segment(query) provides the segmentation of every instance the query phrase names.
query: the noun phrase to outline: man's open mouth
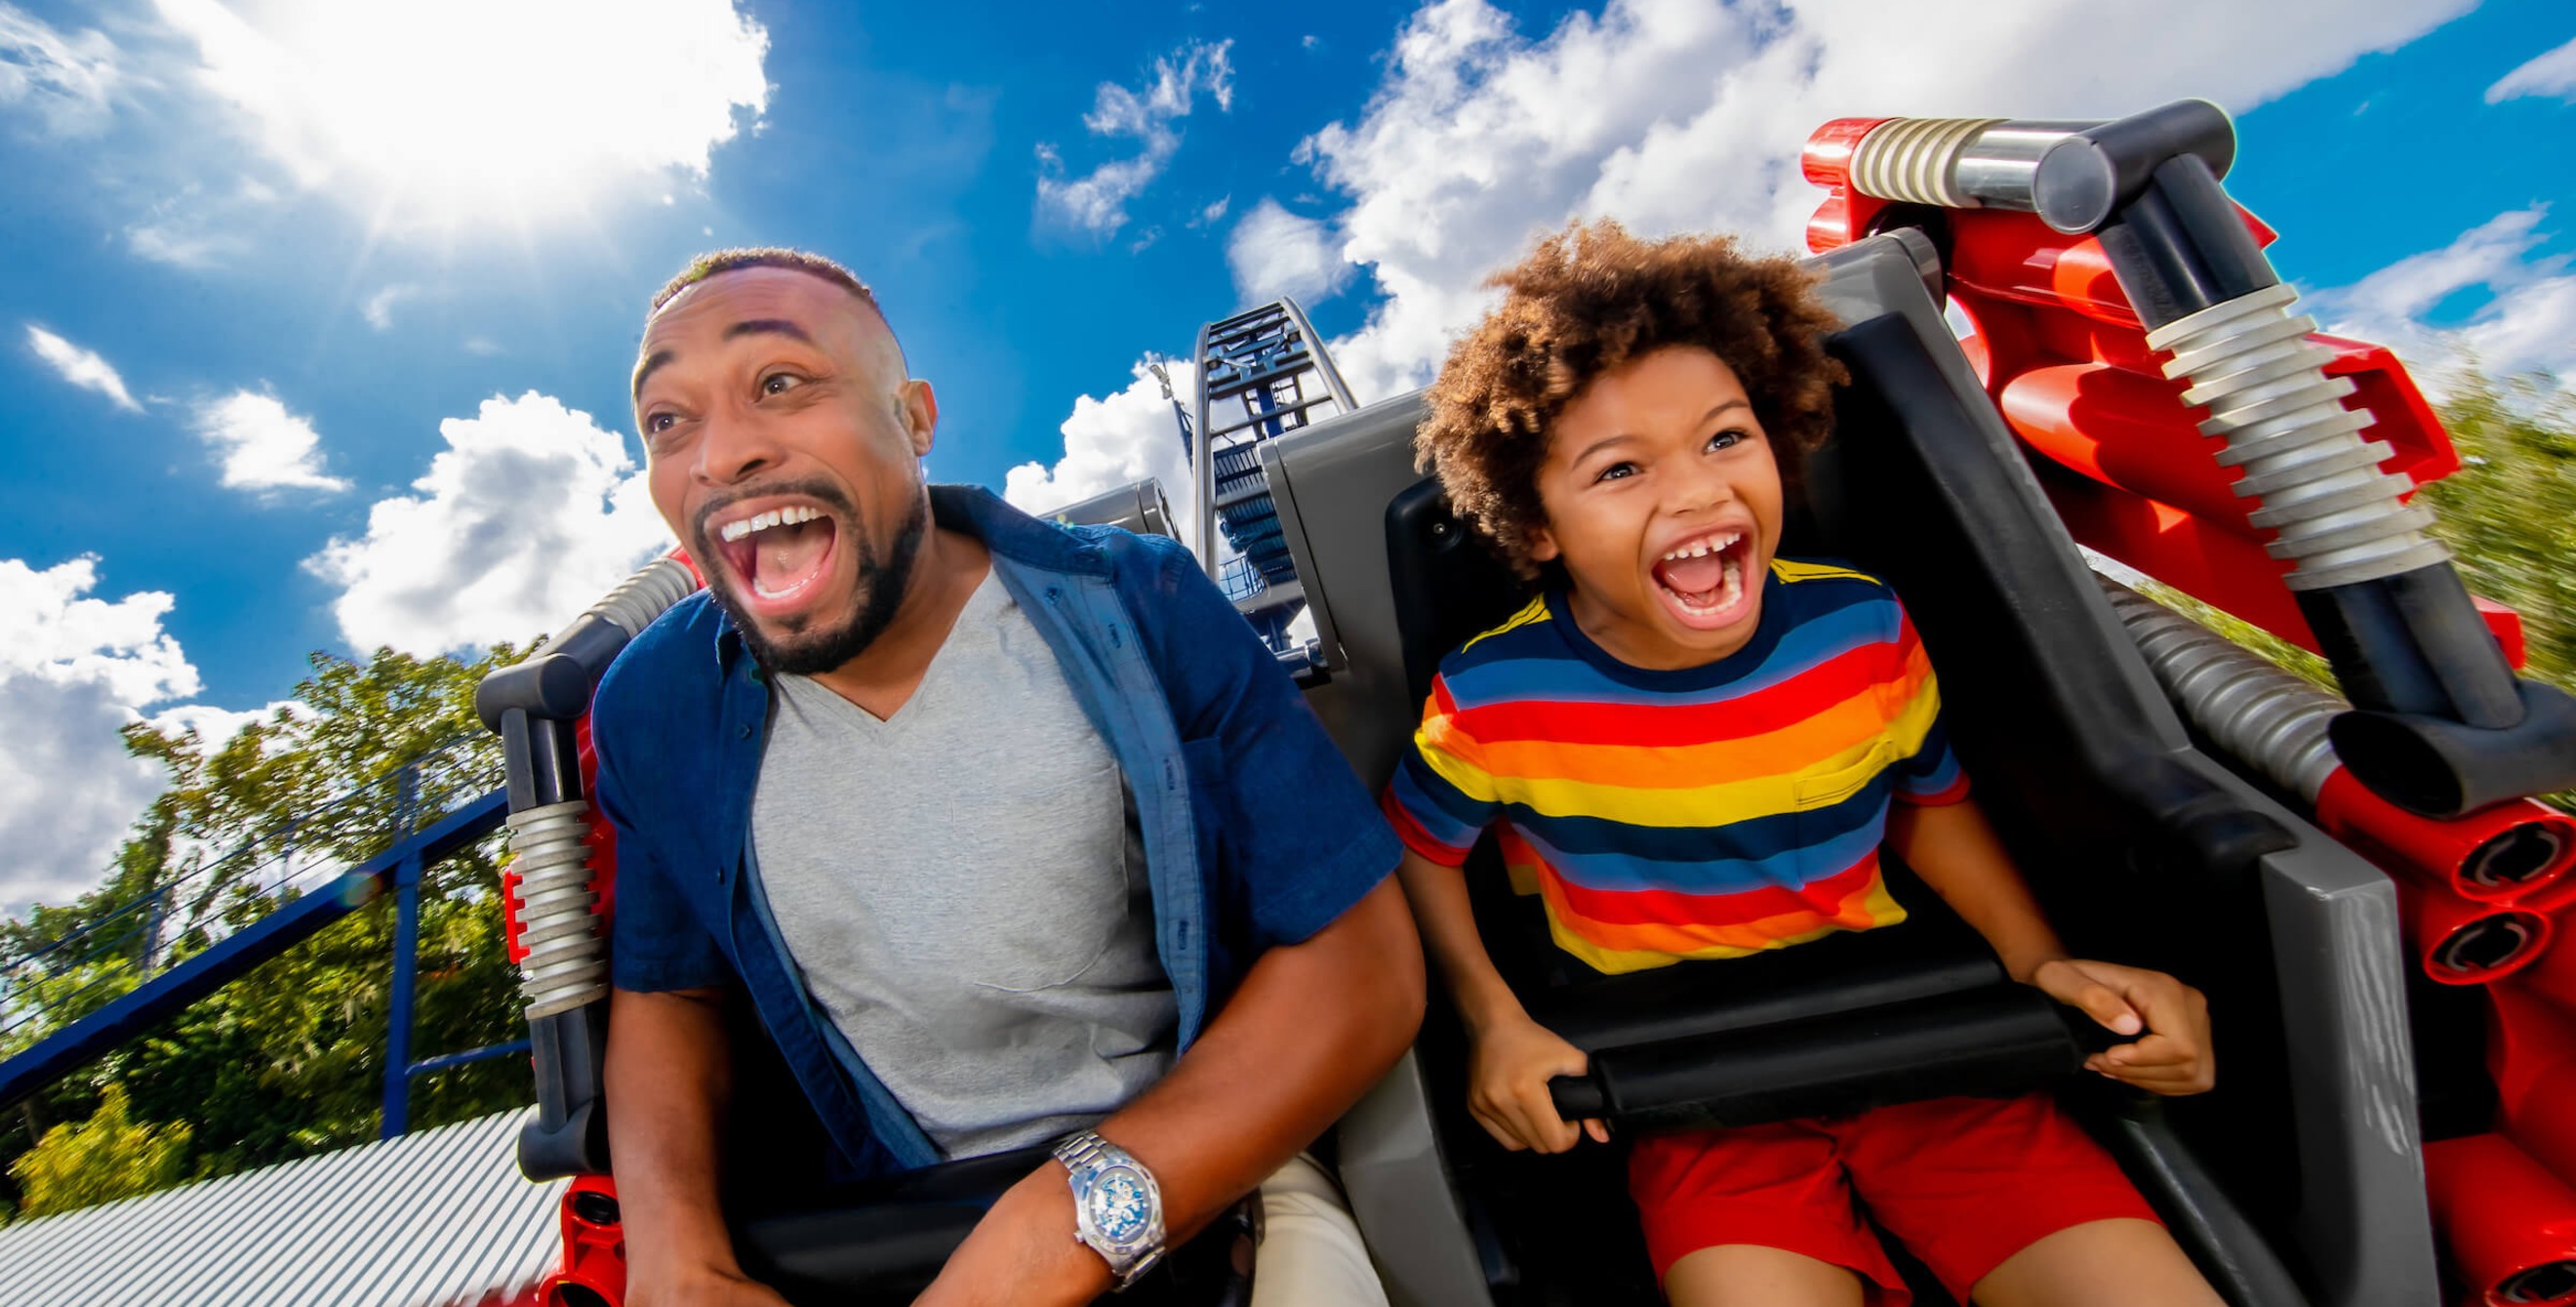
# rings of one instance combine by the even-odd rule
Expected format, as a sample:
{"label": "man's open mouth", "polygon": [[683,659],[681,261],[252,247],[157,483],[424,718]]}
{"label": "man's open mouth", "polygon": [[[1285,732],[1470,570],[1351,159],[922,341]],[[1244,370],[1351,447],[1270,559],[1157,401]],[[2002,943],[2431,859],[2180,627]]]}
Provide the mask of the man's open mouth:
{"label": "man's open mouth", "polygon": [[1650,569],[1650,575],[1669,606],[1686,625],[1709,630],[1728,623],[1740,615],[1745,606],[1748,569],[1754,543],[1745,531],[1719,530],[1685,540],[1666,552]]}
{"label": "man's open mouth", "polygon": [[717,550],[727,568],[739,579],[741,591],[760,609],[783,609],[802,597],[828,569],[837,537],[836,519],[824,509],[810,505],[783,505],[745,513],[711,525]]}

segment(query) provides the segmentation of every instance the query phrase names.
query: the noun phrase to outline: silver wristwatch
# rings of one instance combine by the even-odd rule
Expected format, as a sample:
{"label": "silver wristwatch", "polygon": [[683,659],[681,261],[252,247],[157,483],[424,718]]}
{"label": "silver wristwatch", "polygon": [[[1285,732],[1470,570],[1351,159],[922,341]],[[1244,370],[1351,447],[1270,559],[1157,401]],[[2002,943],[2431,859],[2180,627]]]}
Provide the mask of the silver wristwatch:
{"label": "silver wristwatch", "polygon": [[1100,1255],[1111,1270],[1116,1291],[1128,1288],[1163,1256],[1165,1232],[1158,1186],[1151,1172],[1129,1154],[1092,1131],[1084,1130],[1065,1136],[1053,1145],[1052,1154],[1068,1168],[1077,1214],[1076,1239]]}

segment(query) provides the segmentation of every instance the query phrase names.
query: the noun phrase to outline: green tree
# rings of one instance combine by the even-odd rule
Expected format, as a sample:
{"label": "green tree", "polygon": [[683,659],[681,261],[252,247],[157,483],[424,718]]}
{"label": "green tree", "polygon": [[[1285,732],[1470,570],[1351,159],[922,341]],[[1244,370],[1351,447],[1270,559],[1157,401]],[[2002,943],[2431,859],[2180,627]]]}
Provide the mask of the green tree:
{"label": "green tree", "polygon": [[[0,928],[0,957],[19,957],[61,940],[50,955],[7,976],[0,1056],[98,1008],[157,970],[183,959],[499,784],[498,745],[472,716],[471,691],[484,673],[517,658],[507,646],[473,662],[379,651],[364,664],[317,653],[290,707],[219,744],[138,724],[125,730],[129,751],[165,766],[171,785],[145,812],[99,889],[66,906],[41,908]],[[78,1120],[104,1110],[110,1086],[137,1124],[190,1126],[174,1152],[179,1170],[152,1183],[227,1173],[372,1139],[378,1132],[393,945],[393,904],[389,896],[341,920],[36,1099],[0,1135],[0,1156],[29,1152],[42,1121]],[[415,1057],[508,1041],[521,1033],[512,970],[504,957],[498,895],[498,837],[428,868],[422,888]],[[523,1061],[500,1058],[413,1081],[411,1124],[418,1129],[525,1104],[531,1091]],[[123,1167],[125,1155],[96,1149],[75,1155],[85,1167]]]}
{"label": "green tree", "polygon": [[2576,397],[2547,376],[2525,376],[2498,383],[2472,370],[2462,370],[2439,409],[2464,466],[2422,492],[2439,516],[2438,533],[2454,549],[2458,568],[2473,591],[2521,613],[2529,658],[2527,674],[2576,691]]}
{"label": "green tree", "polygon": [[183,1160],[193,1132],[185,1123],[161,1125],[131,1120],[125,1087],[112,1082],[104,1086],[98,1108],[84,1123],[58,1125],[47,1131],[39,1143],[10,1162],[9,1172],[20,1189],[19,1213],[24,1216],[44,1216],[108,1202],[176,1184],[184,1178]]}

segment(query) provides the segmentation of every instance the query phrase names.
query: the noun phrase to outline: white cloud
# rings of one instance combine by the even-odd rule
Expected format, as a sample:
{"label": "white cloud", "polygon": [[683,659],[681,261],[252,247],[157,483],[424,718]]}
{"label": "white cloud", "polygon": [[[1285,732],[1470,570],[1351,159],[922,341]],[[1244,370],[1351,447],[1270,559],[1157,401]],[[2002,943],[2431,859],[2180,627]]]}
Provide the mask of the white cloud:
{"label": "white cloud", "polygon": [[[2497,377],[2547,371],[2566,381],[2576,381],[2576,273],[2567,254],[2533,256],[2551,235],[2540,230],[2550,206],[2539,204],[2506,212],[2466,232],[2446,247],[2407,257],[2350,285],[2317,292],[2307,306],[2330,331],[2389,345],[2422,370],[2418,378],[2429,390],[2441,387],[2444,367],[2468,361]],[[2491,297],[2462,322],[2438,325],[2428,317],[2453,294],[2482,289]]]}
{"label": "white cloud", "polygon": [[[1448,342],[1488,304],[1480,279],[1524,251],[1535,236],[1575,217],[1615,216],[1644,232],[1736,230],[1760,245],[1790,248],[1822,195],[1800,177],[1796,157],[1808,133],[1830,118],[1877,113],[2103,117],[2187,94],[2209,96],[2238,111],[2415,35],[2467,7],[2467,0],[2417,0],[2356,11],[2333,0],[2246,6],[2230,0],[2184,0],[2160,7],[2104,6],[2082,0],[1925,0],[1896,23],[1868,0],[1810,0],[1789,12],[1712,6],[1681,0],[1614,0],[1597,15],[1577,13],[1534,41],[1483,0],[1443,0],[1416,13],[1399,36],[1387,79],[1356,123],[1329,125],[1308,139],[1302,153],[1352,206],[1335,220],[1350,260],[1370,267],[1387,299],[1336,357],[1362,400],[1425,381]],[[2214,52],[2195,33],[2228,29],[2232,40]]]}
{"label": "white cloud", "polygon": [[1238,221],[1228,239],[1227,254],[1239,305],[1252,305],[1287,295],[1309,304],[1338,292],[1352,270],[1323,222],[1292,213],[1267,196]]}
{"label": "white cloud", "polygon": [[1211,45],[1192,42],[1155,61],[1150,81],[1139,90],[1104,82],[1097,87],[1094,107],[1083,122],[1094,136],[1135,139],[1142,145],[1138,155],[1104,163],[1086,175],[1068,180],[1062,174],[1062,156],[1055,146],[1041,143],[1037,151],[1041,172],[1036,189],[1039,214],[1103,237],[1113,233],[1128,220],[1125,205],[1151,183],[1180,145],[1180,135],[1173,124],[1192,113],[1197,95],[1205,92],[1223,111],[1231,109],[1233,71],[1229,59],[1230,40]]}
{"label": "white cloud", "polygon": [[344,639],[361,650],[384,645],[422,655],[535,638],[558,629],[653,553],[672,543],[622,439],[554,398],[531,391],[513,400],[497,396],[483,402],[475,418],[450,418],[439,425],[447,447],[412,486],[416,494],[376,502],[363,537],[333,540],[305,566],[343,591],[331,606]]}
{"label": "white cloud", "polygon": [[[1185,540],[1195,536],[1192,483],[1171,400],[1165,396],[1162,384],[1141,362],[1135,367],[1131,384],[1105,399],[1078,397],[1072,415],[1061,424],[1065,455],[1051,468],[1035,461],[1011,468],[1006,475],[1004,499],[1028,512],[1044,514],[1147,477],[1159,479]],[[1195,384],[1193,364],[1175,361],[1166,364],[1174,391],[1187,401]]]}
{"label": "white cloud", "polygon": [[731,139],[767,107],[767,31],[727,0],[396,0],[359,5],[329,0],[275,0],[246,16],[213,0],[156,0],[161,19],[195,49],[186,80],[234,110],[252,142],[298,186],[344,199],[384,230],[439,232],[573,215],[612,187],[659,195],[673,172],[703,177],[713,148]]}
{"label": "white cloud", "polygon": [[52,135],[68,137],[90,134],[105,126],[111,116],[112,100],[122,80],[119,51],[107,37],[94,29],[68,35],[14,6],[0,2],[0,105],[29,107]]}
{"label": "white cloud", "polygon": [[118,407],[131,412],[141,412],[142,406],[130,393],[117,370],[98,353],[75,345],[62,337],[30,323],[27,328],[30,348],[65,381],[77,387],[94,391],[107,397]]}
{"label": "white cloud", "polygon": [[1230,207],[1231,195],[1223,196],[1203,207],[1194,218],[1189,220],[1188,225],[1194,229],[1211,226],[1224,218]]}
{"label": "white cloud", "polygon": [[1715,230],[1743,233],[1757,246],[1792,249],[1822,195],[1801,178],[1796,160],[1808,133],[1831,118],[1875,114],[2002,114],[2038,118],[2103,118],[2195,94],[2241,112],[2376,51],[2395,47],[2473,6],[2473,0],[2397,0],[2361,7],[2334,0],[2178,0],[2162,5],[2105,5],[2096,0],[1919,0],[1894,20],[1882,0],[1801,0],[1793,6],[1707,4],[1704,0],[1612,0],[1532,38],[1487,0],[1439,0],[1417,11],[1398,33],[1381,82],[1356,120],[1326,124],[1296,152],[1347,205],[1322,220],[1339,238],[1339,258],[1370,273],[1381,298],[1362,329],[1329,345],[1361,403],[1426,383],[1450,344],[1491,302],[1482,280],[1572,217],[1615,216],[1645,234]]}
{"label": "white cloud", "polygon": [[89,597],[98,584],[97,559],[84,556],[39,572],[21,559],[0,559],[0,611],[12,614],[11,638],[0,642],[0,731],[11,743],[0,751],[0,913],[17,910],[32,900],[63,901],[96,885],[128,828],[165,782],[159,766],[127,755],[117,731],[149,705],[197,694],[199,675],[161,623],[174,606],[170,594],[146,591],[110,601]]}
{"label": "white cloud", "polygon": [[244,390],[198,406],[195,417],[197,434],[221,456],[221,484],[228,488],[262,491],[285,489],[337,491],[349,489],[349,482],[323,472],[318,434],[308,419],[290,412],[274,395]]}
{"label": "white cloud", "polygon": [[380,332],[390,330],[393,324],[393,309],[399,302],[418,296],[419,287],[407,284],[391,284],[380,289],[363,302],[361,308],[362,316],[372,328]]}
{"label": "white cloud", "polygon": [[2489,105],[2524,96],[2540,96],[2576,100],[2576,38],[2536,57],[2514,69],[2487,89],[2484,98]]}

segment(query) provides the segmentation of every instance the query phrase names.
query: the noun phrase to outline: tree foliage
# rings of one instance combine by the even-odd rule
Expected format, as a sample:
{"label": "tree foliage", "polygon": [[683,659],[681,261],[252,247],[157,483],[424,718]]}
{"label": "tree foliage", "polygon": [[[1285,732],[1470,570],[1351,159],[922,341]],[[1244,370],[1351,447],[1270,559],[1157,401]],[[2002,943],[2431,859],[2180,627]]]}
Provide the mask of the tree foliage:
{"label": "tree foliage", "polygon": [[2526,377],[2498,383],[2473,372],[2461,373],[2441,406],[2443,419],[2463,462],[2462,469],[2421,492],[2439,515],[2439,534],[2453,547],[2458,568],[2472,591],[2516,609],[2521,614],[2529,657],[2527,674],[2576,691],[2576,397],[2545,377]]}
{"label": "tree foliage", "polygon": [[57,1125],[46,1132],[39,1143],[10,1162],[9,1173],[19,1186],[21,1216],[43,1216],[125,1198],[171,1185],[184,1178],[183,1161],[193,1130],[185,1122],[160,1125],[132,1120],[125,1087],[112,1081],[104,1086],[97,1110],[84,1122]]}
{"label": "tree foliage", "polygon": [[[137,724],[125,729],[128,749],[167,768],[170,787],[149,806],[98,889],[63,907],[41,907],[0,927],[0,957],[39,956],[9,975],[0,1055],[17,1051],[370,856],[499,783],[498,746],[472,717],[471,693],[480,676],[518,656],[506,647],[473,662],[379,651],[364,664],[317,653],[290,707],[220,743]],[[60,1195],[49,1211],[133,1192],[133,1151],[71,1142],[45,1153],[68,1120],[114,1118],[167,1144],[142,1188],[229,1173],[377,1137],[390,1000],[395,906],[390,895],[337,922],[35,1099],[0,1134],[0,1156],[52,1158],[31,1164]],[[503,954],[496,837],[426,869],[421,895],[414,1057],[504,1043],[521,1035],[512,971]],[[498,1059],[412,1080],[411,1126],[423,1128],[525,1104],[531,1093],[523,1060]],[[35,1209],[32,1183],[12,1170],[22,1208]]]}

